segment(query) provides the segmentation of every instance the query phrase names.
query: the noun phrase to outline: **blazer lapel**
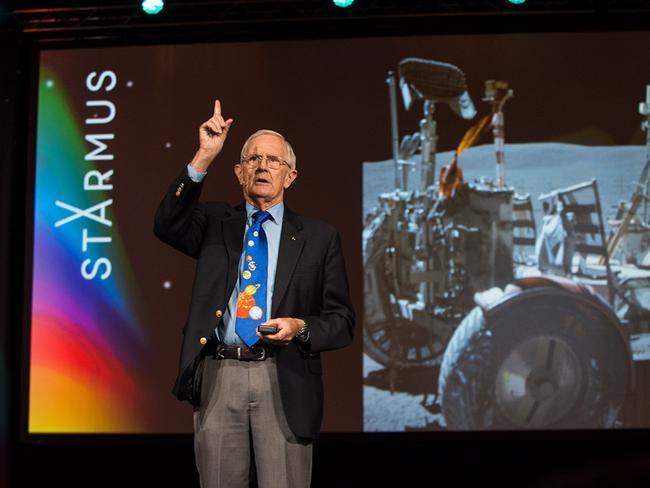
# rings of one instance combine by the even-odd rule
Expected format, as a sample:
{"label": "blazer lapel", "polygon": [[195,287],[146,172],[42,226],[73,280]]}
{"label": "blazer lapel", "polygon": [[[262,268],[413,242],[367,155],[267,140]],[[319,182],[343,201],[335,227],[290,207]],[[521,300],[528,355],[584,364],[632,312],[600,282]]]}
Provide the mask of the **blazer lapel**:
{"label": "blazer lapel", "polygon": [[272,302],[272,316],[275,317],[278,308],[284,296],[305,243],[302,233],[303,227],[297,215],[292,212],[285,206],[279,249],[278,259],[275,278]]}
{"label": "blazer lapel", "polygon": [[238,272],[237,269],[241,255],[243,246],[243,237],[245,228],[246,220],[245,204],[241,204],[233,209],[233,211],[230,215],[226,215],[222,223],[224,240],[228,256],[228,260],[227,281],[228,285],[227,290],[232,290],[236,282]]}

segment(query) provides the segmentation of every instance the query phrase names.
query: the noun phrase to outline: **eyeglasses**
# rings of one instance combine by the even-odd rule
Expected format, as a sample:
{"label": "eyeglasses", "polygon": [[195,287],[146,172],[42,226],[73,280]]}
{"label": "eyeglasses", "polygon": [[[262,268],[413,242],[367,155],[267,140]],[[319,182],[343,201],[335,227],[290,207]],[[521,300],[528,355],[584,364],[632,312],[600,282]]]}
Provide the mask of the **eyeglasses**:
{"label": "eyeglasses", "polygon": [[249,168],[253,169],[259,167],[265,158],[267,163],[268,168],[275,170],[279,169],[283,163],[289,166],[288,162],[275,155],[266,155],[252,154],[242,158],[242,162]]}

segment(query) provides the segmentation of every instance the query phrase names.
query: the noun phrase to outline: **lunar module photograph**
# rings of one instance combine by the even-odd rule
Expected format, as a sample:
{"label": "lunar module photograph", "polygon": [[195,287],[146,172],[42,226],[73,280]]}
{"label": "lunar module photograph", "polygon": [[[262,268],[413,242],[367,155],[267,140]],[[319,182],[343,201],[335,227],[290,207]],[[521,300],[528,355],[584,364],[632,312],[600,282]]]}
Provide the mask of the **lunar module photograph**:
{"label": "lunar module photograph", "polygon": [[[405,58],[387,76],[392,158],[364,164],[364,220],[362,244],[364,275],[363,367],[364,371],[364,431],[574,429],[648,427],[648,419],[636,408],[639,368],[650,360],[650,85],[624,88],[639,93],[638,115],[647,144],[597,146],[551,141],[505,144],[508,103],[529,96],[503,80],[485,80],[481,104],[475,104],[462,67],[430,59]],[[438,136],[446,130],[436,121],[438,112],[451,109],[468,129],[453,151],[438,151]],[[422,115],[413,133],[399,135],[398,104]]]}

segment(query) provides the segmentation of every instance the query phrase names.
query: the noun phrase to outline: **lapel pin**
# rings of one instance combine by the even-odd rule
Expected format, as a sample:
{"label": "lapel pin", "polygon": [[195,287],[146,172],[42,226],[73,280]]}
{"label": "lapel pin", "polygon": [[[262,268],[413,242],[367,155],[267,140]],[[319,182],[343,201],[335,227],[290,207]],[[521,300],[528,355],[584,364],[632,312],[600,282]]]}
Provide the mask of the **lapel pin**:
{"label": "lapel pin", "polygon": [[295,236],[291,236],[291,240],[295,240],[294,241],[296,240]]}

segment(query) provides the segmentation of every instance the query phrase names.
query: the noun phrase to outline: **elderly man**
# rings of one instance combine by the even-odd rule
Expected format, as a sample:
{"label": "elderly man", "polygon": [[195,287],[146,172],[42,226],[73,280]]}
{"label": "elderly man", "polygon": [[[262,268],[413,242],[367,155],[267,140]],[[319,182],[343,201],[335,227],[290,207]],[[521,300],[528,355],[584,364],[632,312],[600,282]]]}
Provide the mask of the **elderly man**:
{"label": "elderly man", "polygon": [[296,214],[284,205],[284,194],[297,178],[296,157],[288,141],[279,133],[263,129],[250,136],[243,146],[240,161],[234,165],[234,173],[242,189],[244,202],[234,207],[222,202],[199,203],[199,197],[208,169],[222,149],[234,120],[224,118],[217,99],[213,116],[199,127],[199,147],[193,159],[171,185],[156,213],[154,232],[163,241],[197,260],[189,315],[184,331],[179,371],[174,391],[179,400],[189,400],[194,406],[195,455],[202,487],[248,487],[249,472],[256,471],[259,487],[308,487],[311,479],[312,442],[318,435],[322,417],[323,395],[320,352],[344,347],[352,341],[354,319],[338,232],[325,223]]}

